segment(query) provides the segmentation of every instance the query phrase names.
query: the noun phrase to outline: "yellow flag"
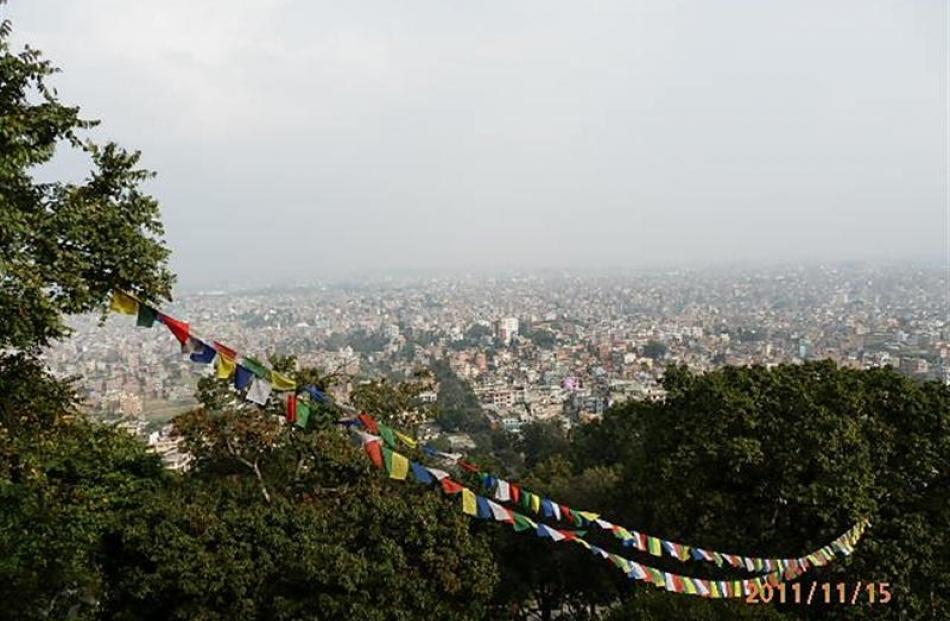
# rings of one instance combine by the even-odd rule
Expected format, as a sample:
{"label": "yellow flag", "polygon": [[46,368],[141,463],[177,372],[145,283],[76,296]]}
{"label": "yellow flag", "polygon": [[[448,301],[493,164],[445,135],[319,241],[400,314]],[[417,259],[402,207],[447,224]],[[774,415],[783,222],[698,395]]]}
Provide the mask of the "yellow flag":
{"label": "yellow flag", "polygon": [[275,371],[271,371],[271,383],[274,390],[294,390],[296,387],[296,382],[282,375]]}
{"label": "yellow flag", "polygon": [[409,462],[406,457],[396,452],[392,452],[391,467],[389,474],[389,477],[393,479],[405,480],[407,476],[409,468]]}
{"label": "yellow flag", "polygon": [[577,511],[577,513],[589,521],[593,521],[599,518],[599,514],[594,513],[585,511]]}
{"label": "yellow flag", "polygon": [[697,594],[698,592],[696,587],[691,578],[684,576],[683,575],[682,579],[684,586],[685,592],[689,594]]}
{"label": "yellow flag", "polygon": [[406,435],[399,432],[395,432],[395,434],[400,441],[406,445],[412,448],[416,448],[417,444],[416,440]]}
{"label": "yellow flag", "polygon": [[236,368],[236,363],[234,359],[225,356],[219,353],[216,359],[216,377],[220,379],[228,379],[233,376]]}
{"label": "yellow flag", "polygon": [[467,488],[462,488],[462,509],[464,513],[473,516],[477,516],[477,511],[476,496],[472,491]]}
{"label": "yellow flag", "polygon": [[541,500],[539,496],[535,494],[532,494],[531,499],[531,505],[532,511],[536,514],[540,512],[541,506]]}
{"label": "yellow flag", "polygon": [[138,303],[136,299],[120,291],[115,291],[110,304],[110,310],[119,313],[133,315],[137,314],[138,310]]}

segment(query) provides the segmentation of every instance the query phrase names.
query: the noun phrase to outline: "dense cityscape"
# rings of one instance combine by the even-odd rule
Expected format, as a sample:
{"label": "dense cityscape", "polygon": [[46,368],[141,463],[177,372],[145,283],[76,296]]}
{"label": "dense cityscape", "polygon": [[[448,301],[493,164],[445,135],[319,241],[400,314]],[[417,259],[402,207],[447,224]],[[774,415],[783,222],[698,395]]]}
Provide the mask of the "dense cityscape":
{"label": "dense cityscape", "polygon": [[[349,380],[336,387],[334,396],[345,401],[356,383],[375,377],[403,379],[442,360],[471,386],[493,428],[516,432],[527,421],[557,419],[570,426],[601,415],[608,406],[627,400],[663,398],[658,380],[668,364],[683,364],[698,372],[727,365],[772,365],[824,358],[854,369],[890,365],[911,376],[950,382],[950,326],[947,322],[946,273],[936,268],[848,266],[738,270],[677,271],[631,274],[565,274],[392,278],[268,290],[197,292],[183,296],[166,310],[192,322],[193,330],[248,354],[295,354],[299,364],[343,373]],[[116,419],[159,444],[168,419],[191,406],[197,378],[209,370],[178,354],[178,343],[163,330],[138,328],[124,317],[84,318],[76,323],[74,336],[47,353],[51,366],[62,376],[82,376],[79,387],[90,410]],[[455,435],[452,441],[466,445],[470,439]],[[437,385],[427,397],[436,400]]]}

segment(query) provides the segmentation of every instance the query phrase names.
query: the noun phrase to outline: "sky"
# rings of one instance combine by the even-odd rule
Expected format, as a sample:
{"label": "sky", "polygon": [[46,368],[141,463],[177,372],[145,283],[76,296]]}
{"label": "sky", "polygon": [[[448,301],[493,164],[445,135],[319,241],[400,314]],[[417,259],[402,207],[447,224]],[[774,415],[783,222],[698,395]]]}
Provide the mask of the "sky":
{"label": "sky", "polygon": [[[182,286],[286,284],[366,271],[632,268],[782,262],[947,260],[950,210],[948,195],[948,3],[940,0],[779,0],[462,1],[163,0],[11,0],[0,12],[13,21],[15,43],[38,47],[63,70],[53,81],[63,100],[102,122],[93,137],[143,151],[143,164],[159,174],[147,187],[160,201],[173,265]],[[67,153],[42,173],[79,180],[89,163]]]}

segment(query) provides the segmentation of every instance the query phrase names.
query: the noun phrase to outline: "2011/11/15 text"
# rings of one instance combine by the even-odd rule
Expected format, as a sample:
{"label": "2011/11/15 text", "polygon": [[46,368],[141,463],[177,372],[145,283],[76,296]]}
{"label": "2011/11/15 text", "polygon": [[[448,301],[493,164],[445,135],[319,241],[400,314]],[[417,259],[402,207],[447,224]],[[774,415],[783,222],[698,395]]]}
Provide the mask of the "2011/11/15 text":
{"label": "2011/11/15 text", "polygon": [[746,597],[746,603],[753,604],[767,603],[798,604],[810,605],[817,604],[833,604],[856,605],[861,603],[876,604],[888,604],[892,598],[889,583],[881,582],[863,583],[859,581],[852,586],[847,583],[823,583],[813,582],[809,585],[802,583],[781,583],[775,586],[767,584],[755,587]]}

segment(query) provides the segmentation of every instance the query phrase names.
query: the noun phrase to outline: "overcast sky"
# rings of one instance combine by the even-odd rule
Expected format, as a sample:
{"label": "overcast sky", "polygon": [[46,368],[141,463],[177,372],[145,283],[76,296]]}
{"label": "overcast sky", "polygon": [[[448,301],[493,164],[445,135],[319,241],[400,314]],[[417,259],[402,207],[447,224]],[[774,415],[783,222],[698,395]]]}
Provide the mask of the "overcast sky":
{"label": "overcast sky", "polygon": [[[160,199],[174,266],[185,287],[232,282],[285,282],[367,269],[427,268],[644,267],[665,264],[857,259],[940,260],[947,253],[947,3],[942,0],[728,0],[584,2],[470,1],[363,2],[163,0],[12,0],[0,10],[14,23],[15,41],[40,47],[64,72],[54,80],[63,99],[104,122],[97,135],[143,151],[145,165],[159,173],[149,189]],[[82,175],[83,161],[59,161],[56,174]]]}

